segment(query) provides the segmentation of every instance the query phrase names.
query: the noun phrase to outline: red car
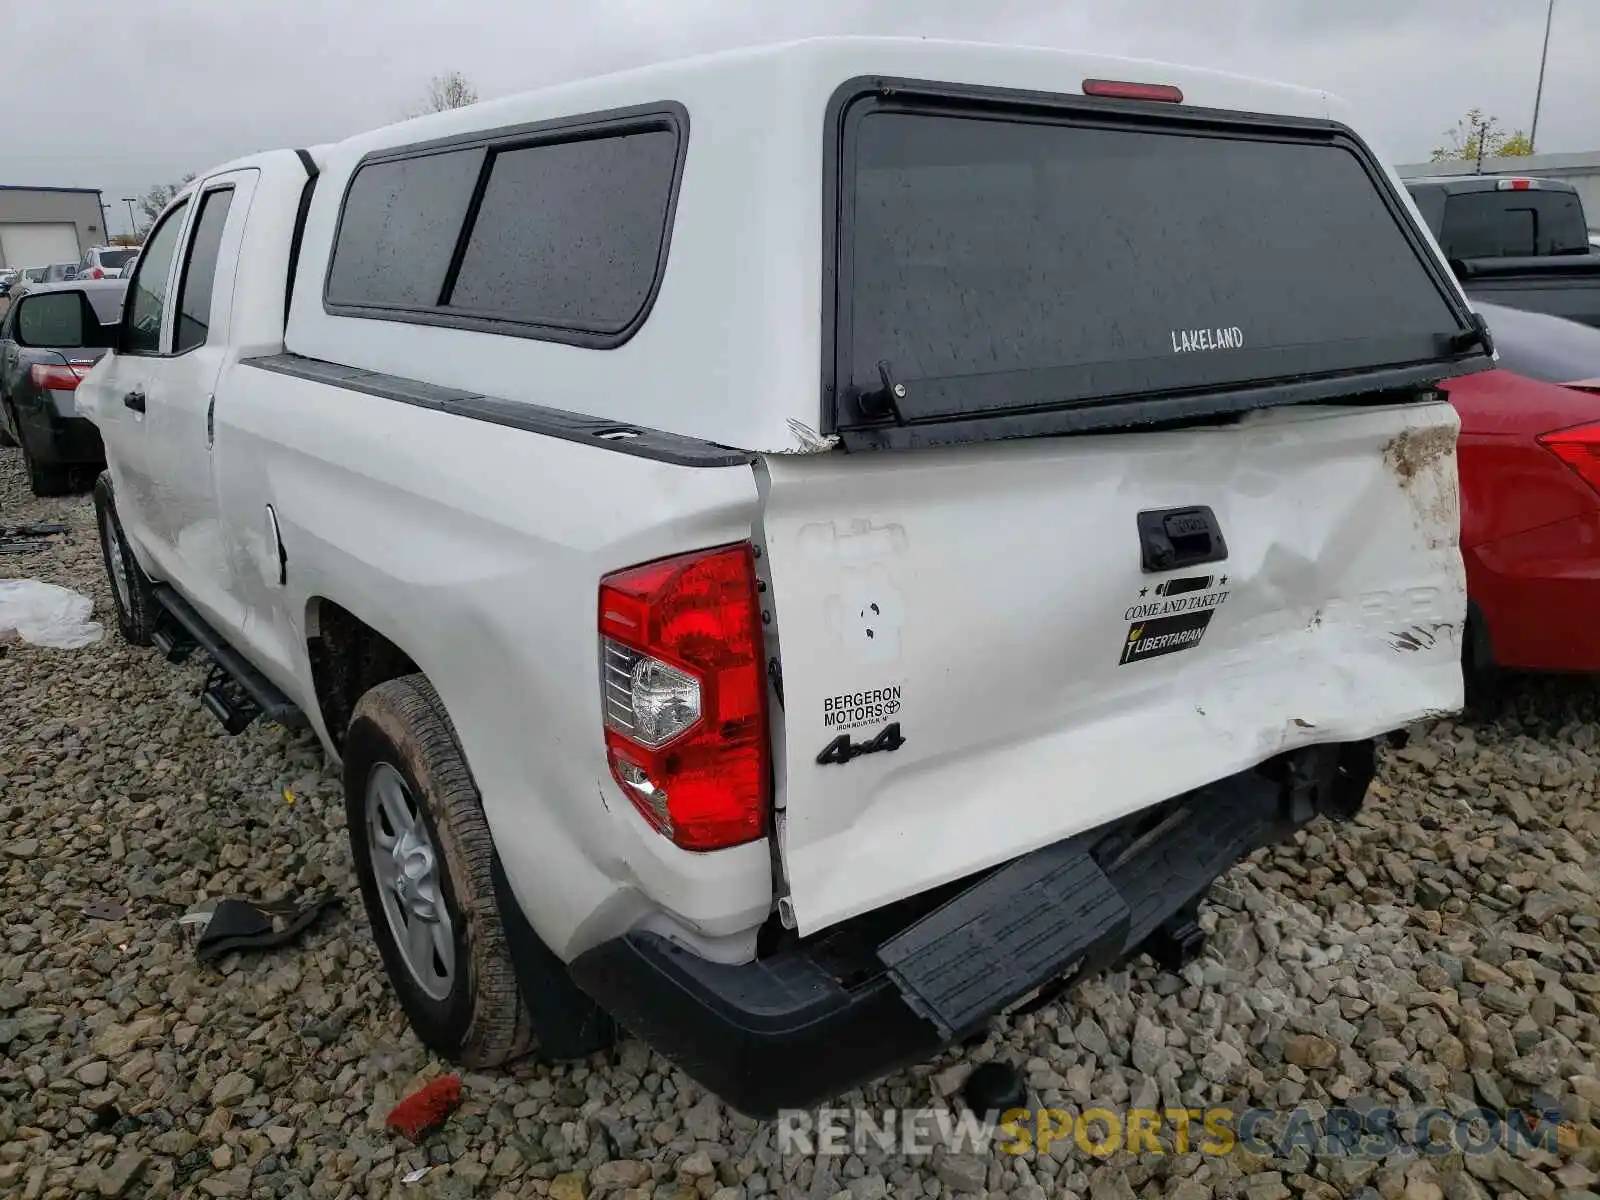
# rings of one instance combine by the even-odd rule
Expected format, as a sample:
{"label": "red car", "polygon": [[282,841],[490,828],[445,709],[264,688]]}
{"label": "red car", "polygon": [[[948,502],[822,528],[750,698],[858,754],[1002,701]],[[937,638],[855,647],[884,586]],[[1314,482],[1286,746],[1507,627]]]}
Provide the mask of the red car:
{"label": "red car", "polygon": [[1465,666],[1473,676],[1491,670],[1600,672],[1600,391],[1600,331],[1550,316],[1479,303],[1500,353],[1499,369],[1443,383],[1462,423],[1458,449],[1462,510],[1461,544],[1468,582],[1469,616]]}

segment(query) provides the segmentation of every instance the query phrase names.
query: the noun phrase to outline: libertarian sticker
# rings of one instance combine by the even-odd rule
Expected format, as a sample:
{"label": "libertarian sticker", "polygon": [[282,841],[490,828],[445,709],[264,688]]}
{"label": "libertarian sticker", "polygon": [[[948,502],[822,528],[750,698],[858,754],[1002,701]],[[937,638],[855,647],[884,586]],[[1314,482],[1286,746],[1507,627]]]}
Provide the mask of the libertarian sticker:
{"label": "libertarian sticker", "polygon": [[1119,660],[1120,665],[1190,649],[1200,643],[1215,611],[1226,601],[1230,593],[1226,590],[1227,576],[1201,575],[1174,578],[1140,590],[1140,598],[1126,609],[1124,618],[1129,624]]}
{"label": "libertarian sticker", "polygon": [[851,730],[894,720],[901,710],[901,685],[893,684],[881,687],[824,697],[822,714],[825,728],[838,731]]}
{"label": "libertarian sticker", "polygon": [[1215,610],[1205,609],[1200,611],[1135,623],[1129,630],[1120,661],[1120,665],[1168,654],[1191,648],[1200,642]]}

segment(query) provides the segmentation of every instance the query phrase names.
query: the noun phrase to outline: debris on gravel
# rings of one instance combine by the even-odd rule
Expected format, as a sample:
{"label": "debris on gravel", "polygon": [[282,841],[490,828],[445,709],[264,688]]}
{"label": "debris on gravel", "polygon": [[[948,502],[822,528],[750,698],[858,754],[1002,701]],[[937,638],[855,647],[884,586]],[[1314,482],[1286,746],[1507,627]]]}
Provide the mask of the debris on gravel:
{"label": "debris on gravel", "polygon": [[[1284,1200],[1371,1192],[1387,1200],[1588,1200],[1600,1193],[1600,693],[1589,680],[1516,683],[1493,713],[1419,726],[1405,750],[1386,752],[1366,809],[1350,824],[1320,822],[1288,844],[1259,853],[1217,883],[1202,914],[1208,952],[1173,976],[1141,958],[1032,1013],[999,1021],[986,1038],[834,1101],[830,1109],[954,1111],[965,1076],[981,1062],[1009,1061],[1024,1074],[1031,1100],[1076,1130],[1013,1154],[955,1146],[909,1156],[894,1142],[805,1154],[784,1143],[782,1126],[735,1115],[634,1039],[585,1062],[463,1075],[464,1101],[439,1132],[416,1147],[384,1127],[396,1102],[452,1068],[427,1054],[408,1031],[370,943],[345,840],[338,780],[313,740],[262,723],[231,739],[197,705],[202,665],[173,666],[117,637],[88,498],[33,499],[14,450],[0,455],[0,512],[7,523],[62,521],[71,528],[44,552],[0,560],[0,574],[41,579],[90,595],[108,636],[79,651],[0,645],[0,1196],[402,1197],[535,1196],[559,1200],[760,1200],[931,1200],[975,1196]],[[292,946],[201,966],[179,916],[230,896],[273,902],[328,888],[347,902]],[[1508,1153],[1416,1155],[1418,1130],[1445,1115],[1480,1122],[1485,1110],[1513,1123],[1529,1110],[1555,1114],[1551,1143]],[[1272,1110],[1256,1142],[1213,1155],[1161,1123],[1158,1155],[1134,1143],[1131,1110]],[[1363,1157],[1280,1136],[1297,1111],[1319,1120],[1333,1109],[1389,1110],[1395,1132],[1386,1149]]]}

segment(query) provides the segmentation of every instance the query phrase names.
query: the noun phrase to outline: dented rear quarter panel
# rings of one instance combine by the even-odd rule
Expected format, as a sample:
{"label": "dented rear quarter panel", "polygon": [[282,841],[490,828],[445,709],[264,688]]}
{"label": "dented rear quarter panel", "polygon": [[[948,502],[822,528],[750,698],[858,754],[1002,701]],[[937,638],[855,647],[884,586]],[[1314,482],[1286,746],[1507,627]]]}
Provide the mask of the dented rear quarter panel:
{"label": "dented rear quarter panel", "polygon": [[603,748],[597,625],[598,581],[608,572],[659,557],[748,538],[758,499],[750,467],[683,467],[527,433],[241,365],[229,374],[218,410],[217,467],[230,529],[259,532],[263,504],[273,502],[290,566],[280,587],[276,559],[260,535],[243,539],[241,576],[251,579],[251,621],[241,635],[256,662],[322,725],[306,644],[318,603],[333,601],[401,647],[435,686],[460,738],[512,889],[542,940],[564,959],[630,927],[653,927],[712,956],[749,956],[751,932],[771,907],[771,867],[764,843],[707,855],[681,850],[648,826],[611,779]]}

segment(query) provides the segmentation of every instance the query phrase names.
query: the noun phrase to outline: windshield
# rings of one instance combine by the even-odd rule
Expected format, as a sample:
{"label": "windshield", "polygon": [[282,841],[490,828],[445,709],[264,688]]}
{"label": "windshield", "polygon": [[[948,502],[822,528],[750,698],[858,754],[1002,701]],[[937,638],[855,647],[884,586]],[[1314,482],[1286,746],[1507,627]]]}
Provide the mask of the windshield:
{"label": "windshield", "polygon": [[907,391],[899,407],[908,420],[1258,383],[1427,362],[1441,356],[1462,320],[1354,149],[1336,140],[1218,135],[1150,125],[1111,127],[930,112],[872,111],[855,123],[850,225],[844,237],[849,286],[839,314],[850,389],[880,389],[881,362]]}

